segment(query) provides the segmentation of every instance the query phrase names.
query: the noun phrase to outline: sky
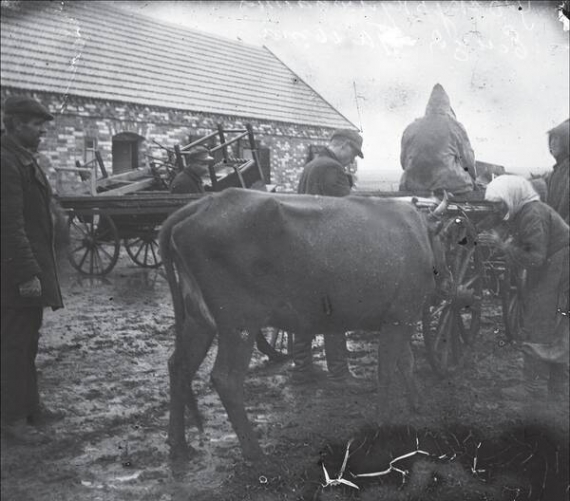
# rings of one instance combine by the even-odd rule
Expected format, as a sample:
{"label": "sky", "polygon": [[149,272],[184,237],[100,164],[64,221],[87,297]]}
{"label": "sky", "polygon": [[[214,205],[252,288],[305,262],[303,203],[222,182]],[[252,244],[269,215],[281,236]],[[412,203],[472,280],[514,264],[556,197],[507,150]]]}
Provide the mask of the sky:
{"label": "sky", "polygon": [[401,136],[406,126],[423,115],[433,85],[441,83],[448,93],[457,118],[466,127],[477,160],[504,165],[508,171],[525,175],[547,171],[554,164],[547,147],[547,131],[569,117],[570,76],[568,20],[559,13],[558,2],[529,1],[375,2],[270,1],[204,2],[137,1],[116,3],[121,7],[165,21],[253,45],[267,47],[342,114],[362,130],[364,159],[358,162],[359,178],[363,180],[397,180],[401,172],[399,161]]}

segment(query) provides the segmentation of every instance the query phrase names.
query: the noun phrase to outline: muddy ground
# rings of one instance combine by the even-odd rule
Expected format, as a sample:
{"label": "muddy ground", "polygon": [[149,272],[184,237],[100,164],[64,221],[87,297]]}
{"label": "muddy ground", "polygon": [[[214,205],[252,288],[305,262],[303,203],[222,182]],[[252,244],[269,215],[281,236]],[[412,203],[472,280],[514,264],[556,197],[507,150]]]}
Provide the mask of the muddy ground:
{"label": "muddy ground", "polygon": [[[214,345],[194,384],[205,419],[206,441],[200,444],[193,428],[188,431],[189,442],[199,450],[199,456],[187,464],[173,464],[169,460],[166,438],[168,418],[168,385],[167,360],[173,346],[173,314],[167,284],[161,271],[136,268],[125,255],[105,279],[84,278],[64,265],[63,286],[66,309],[55,312],[46,312],[38,359],[42,397],[49,407],[66,411],[66,418],[44,429],[50,441],[34,447],[2,444],[2,501],[178,501],[336,499],[389,500],[418,499],[541,499],[553,501],[567,497],[568,403],[524,405],[505,399],[500,390],[518,381],[522,355],[513,346],[504,343],[498,300],[486,297],[480,335],[463,372],[446,380],[438,379],[429,368],[420,334],[415,339],[416,373],[423,398],[420,414],[409,413],[400,388],[395,389],[393,422],[385,426],[376,426],[374,393],[375,345],[373,336],[359,332],[349,335],[350,362],[354,373],[370,381],[359,390],[347,391],[331,388],[325,383],[299,389],[290,384],[290,363],[272,364],[256,350],[246,385],[247,407],[269,459],[260,466],[243,462],[236,438],[208,378],[215,353]],[[321,486],[325,481],[321,460],[332,478],[338,474],[348,440],[354,439],[345,477],[360,489],[346,485]],[[385,471],[394,457],[418,450],[432,454],[419,453],[394,466],[408,474],[395,471],[373,478],[353,478],[348,472]],[[321,347],[314,347],[319,365],[325,366]]]}

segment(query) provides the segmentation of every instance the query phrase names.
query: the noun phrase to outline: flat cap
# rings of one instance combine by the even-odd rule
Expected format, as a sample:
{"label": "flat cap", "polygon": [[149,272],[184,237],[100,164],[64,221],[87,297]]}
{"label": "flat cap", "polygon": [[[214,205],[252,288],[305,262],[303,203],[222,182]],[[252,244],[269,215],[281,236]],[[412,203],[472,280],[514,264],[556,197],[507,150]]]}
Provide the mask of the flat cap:
{"label": "flat cap", "polygon": [[349,141],[349,142],[355,149],[359,157],[364,158],[363,156],[362,149],[363,139],[358,132],[350,129],[339,129],[334,131],[331,137],[331,140],[338,137],[341,137]]}
{"label": "flat cap", "polygon": [[188,152],[186,156],[187,160],[192,161],[206,161],[213,160],[213,158],[210,154],[209,150],[203,146],[197,146]]}
{"label": "flat cap", "polygon": [[43,118],[47,121],[52,121],[54,117],[42,104],[30,97],[26,96],[10,96],[5,100],[4,107],[4,113],[8,115],[17,114],[24,114]]}

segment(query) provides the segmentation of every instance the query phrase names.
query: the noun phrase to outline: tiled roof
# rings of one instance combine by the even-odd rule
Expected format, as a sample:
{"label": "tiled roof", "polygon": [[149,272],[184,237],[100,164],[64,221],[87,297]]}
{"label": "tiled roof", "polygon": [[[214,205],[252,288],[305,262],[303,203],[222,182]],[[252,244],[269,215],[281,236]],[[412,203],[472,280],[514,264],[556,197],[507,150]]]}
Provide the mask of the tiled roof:
{"label": "tiled roof", "polygon": [[182,28],[123,10],[107,3],[93,2],[2,2],[1,29],[1,86],[126,102],[184,110],[245,117],[316,126],[355,128],[352,124],[298,77],[267,49],[232,41],[213,35]]}

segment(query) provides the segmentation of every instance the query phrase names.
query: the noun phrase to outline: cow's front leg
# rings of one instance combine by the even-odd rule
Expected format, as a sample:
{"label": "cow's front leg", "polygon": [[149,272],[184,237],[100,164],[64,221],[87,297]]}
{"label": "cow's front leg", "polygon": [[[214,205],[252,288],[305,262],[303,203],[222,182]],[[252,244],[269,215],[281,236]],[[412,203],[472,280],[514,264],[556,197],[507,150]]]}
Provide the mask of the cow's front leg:
{"label": "cow's front leg", "polygon": [[407,397],[410,408],[413,412],[417,412],[419,409],[419,393],[414,374],[415,364],[414,357],[411,346],[411,340],[415,327],[413,326],[407,326],[407,329],[403,329],[402,344],[399,350],[400,355],[398,359],[398,367],[402,376],[407,393]]}
{"label": "cow's front leg", "polygon": [[252,427],[248,419],[245,409],[243,385],[248,368],[255,340],[255,334],[257,330],[252,329],[248,332],[244,330],[219,331],[217,358],[212,373],[212,381],[225,408],[233,428],[239,440],[244,458],[248,460],[257,460],[263,457],[262,451],[257,441]]}
{"label": "cow's front leg", "polygon": [[414,327],[403,323],[393,323],[384,326],[378,341],[378,368],[377,372],[378,386],[378,416],[381,421],[385,421],[391,417],[393,395],[391,391],[393,384],[393,380],[398,367],[401,371],[411,406],[416,408],[418,397],[413,374],[414,366],[413,355],[409,344]]}

